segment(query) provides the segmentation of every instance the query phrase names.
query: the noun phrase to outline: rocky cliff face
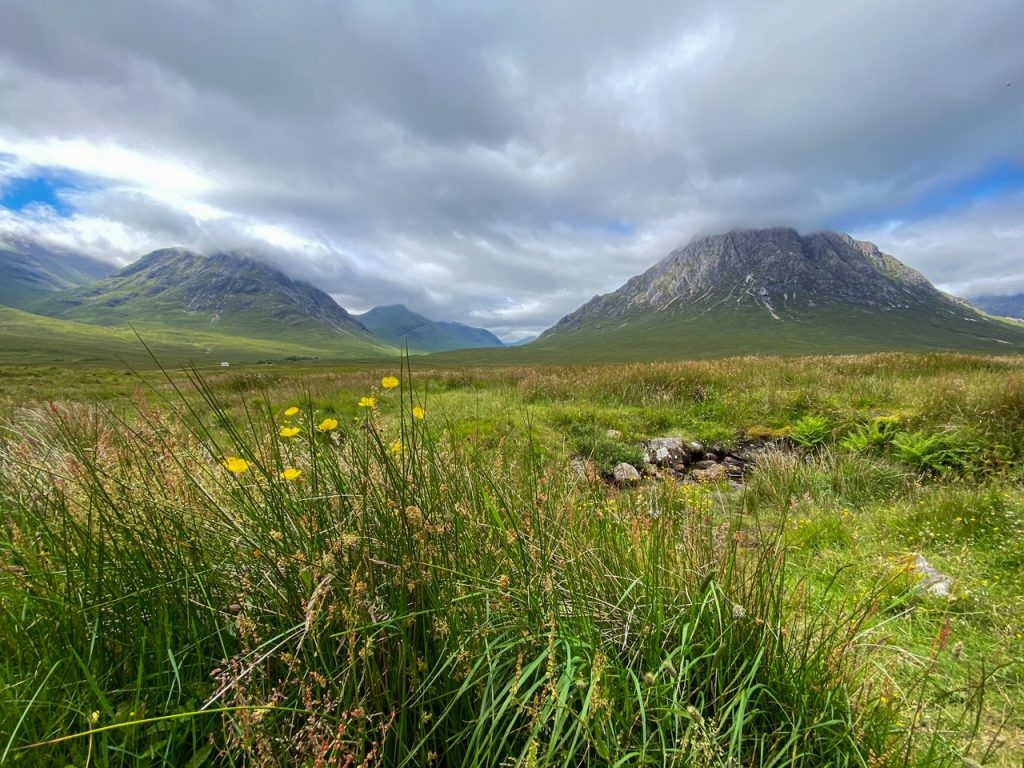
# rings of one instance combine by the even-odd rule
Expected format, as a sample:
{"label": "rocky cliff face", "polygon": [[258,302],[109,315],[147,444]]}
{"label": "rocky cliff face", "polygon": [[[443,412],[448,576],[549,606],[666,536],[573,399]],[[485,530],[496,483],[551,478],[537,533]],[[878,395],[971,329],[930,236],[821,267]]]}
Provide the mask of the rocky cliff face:
{"label": "rocky cliff face", "polygon": [[798,319],[817,306],[840,304],[876,310],[949,307],[953,302],[931,285],[924,276],[882,252],[873,244],[853,239],[848,234],[821,232],[803,236],[788,228],[737,231],[699,238],[669,255],[646,272],[631,279],[616,292],[596,297],[563,319],[546,334],[572,331],[594,320],[623,319],[650,312],[693,313],[753,307],[763,311],[767,320]]}

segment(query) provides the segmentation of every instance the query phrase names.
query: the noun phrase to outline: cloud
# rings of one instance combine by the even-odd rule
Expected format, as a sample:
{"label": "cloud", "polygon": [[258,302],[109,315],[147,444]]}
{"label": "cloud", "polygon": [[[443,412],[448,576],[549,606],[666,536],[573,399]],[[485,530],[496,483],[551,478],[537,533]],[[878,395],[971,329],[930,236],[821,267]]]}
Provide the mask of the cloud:
{"label": "cloud", "polygon": [[1000,164],[1023,165],[1024,86],[1018,50],[1024,10],[1020,3],[969,5],[949,0],[823,4],[792,0],[771,3],[657,2],[596,8],[587,2],[493,4],[400,2],[309,3],[161,1],[141,7],[127,0],[30,2],[14,0],[0,29],[0,180],[50,169],[69,170],[95,182],[71,195],[72,214],[61,218],[42,209],[0,213],[0,230],[45,238],[122,263],[160,245],[258,249],[296,276],[313,280],[352,310],[401,301],[430,316],[483,324],[509,336],[540,331],[596,293],[611,290],[695,235],[740,226],[790,224],[804,229],[839,228],[877,235],[884,247],[946,286],[972,291],[977,281],[1015,280],[1019,240],[1005,237],[1024,212],[1016,187],[980,201],[957,194],[964,182]]}
{"label": "cloud", "polygon": [[904,261],[934,278],[939,287],[953,294],[969,298],[985,295],[1008,295],[1024,292],[1024,191],[996,199],[983,199],[961,210],[913,221],[892,221],[859,234],[877,243],[886,252],[901,254]]}

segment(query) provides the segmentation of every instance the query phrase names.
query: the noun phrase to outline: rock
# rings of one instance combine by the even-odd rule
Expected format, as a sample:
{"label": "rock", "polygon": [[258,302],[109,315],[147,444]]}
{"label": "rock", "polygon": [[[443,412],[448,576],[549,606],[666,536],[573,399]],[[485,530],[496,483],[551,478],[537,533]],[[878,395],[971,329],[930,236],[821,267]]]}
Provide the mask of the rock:
{"label": "rock", "polygon": [[705,446],[699,441],[691,441],[686,443],[686,447],[690,454],[690,459],[696,459],[701,457],[705,451]]}
{"label": "rock", "polygon": [[606,432],[606,437],[613,440],[621,440],[624,434],[620,431],[615,429],[608,429]]}
{"label": "rock", "polygon": [[694,468],[704,470],[712,468],[719,465],[718,461],[714,459],[701,459],[703,460],[696,461],[693,465]]}
{"label": "rock", "polygon": [[598,474],[596,467],[591,460],[579,457],[575,457],[570,460],[570,468],[573,473],[579,480],[587,482],[593,481],[597,478]]}
{"label": "rock", "polygon": [[652,463],[660,467],[666,467],[681,462],[686,463],[690,457],[690,452],[681,438],[654,438],[644,443],[645,458],[648,463]]}
{"label": "rock", "polygon": [[641,475],[634,466],[624,462],[615,466],[613,470],[613,477],[615,482],[620,485],[629,485],[638,483],[641,479]]}
{"label": "rock", "polygon": [[921,553],[913,553],[911,563],[913,571],[923,577],[919,587],[932,595],[950,598],[953,582],[952,578],[934,568]]}
{"label": "rock", "polygon": [[720,464],[716,464],[707,468],[701,468],[693,469],[690,473],[690,477],[695,480],[702,483],[717,483],[726,480],[728,476],[724,466]]}
{"label": "rock", "polygon": [[719,461],[725,458],[728,453],[727,447],[720,443],[716,443],[706,450],[706,454],[712,455]]}
{"label": "rock", "polygon": [[744,462],[731,456],[726,456],[722,463],[725,468],[728,475],[732,478],[742,478],[745,476],[747,469],[747,464]]}

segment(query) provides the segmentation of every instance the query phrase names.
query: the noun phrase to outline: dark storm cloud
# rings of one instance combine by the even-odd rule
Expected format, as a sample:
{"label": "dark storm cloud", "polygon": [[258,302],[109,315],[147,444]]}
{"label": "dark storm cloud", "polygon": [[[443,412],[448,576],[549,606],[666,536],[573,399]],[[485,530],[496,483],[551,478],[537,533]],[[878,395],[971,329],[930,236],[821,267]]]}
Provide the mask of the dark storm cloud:
{"label": "dark storm cloud", "polygon": [[[119,2],[14,2],[6,3],[0,35],[0,159],[0,182],[37,167],[65,167],[98,181],[76,198],[72,217],[0,214],[0,226],[125,260],[149,247],[178,243],[202,248],[257,247],[293,274],[313,280],[354,310],[401,300],[428,314],[481,324],[506,333],[539,331],[595,293],[610,290],[695,234],[738,226],[852,227],[950,288],[1014,273],[1024,237],[1012,227],[1024,210],[1014,190],[980,200],[953,200],[907,220],[906,211],[998,163],[1024,163],[1024,75],[1019,43],[1024,7],[1020,2],[710,3],[423,3]],[[977,255],[966,272],[964,252]]]}

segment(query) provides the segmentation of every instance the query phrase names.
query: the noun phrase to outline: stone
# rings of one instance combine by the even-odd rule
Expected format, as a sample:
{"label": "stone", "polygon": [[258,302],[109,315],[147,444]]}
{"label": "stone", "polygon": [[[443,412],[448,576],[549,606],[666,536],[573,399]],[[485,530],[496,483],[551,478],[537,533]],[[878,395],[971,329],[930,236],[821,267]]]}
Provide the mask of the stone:
{"label": "stone", "polygon": [[628,463],[622,462],[615,466],[613,470],[613,477],[615,482],[620,485],[630,485],[638,483],[641,479],[641,476],[637,469]]}
{"label": "stone", "polygon": [[705,469],[701,468],[693,469],[690,473],[690,477],[698,482],[705,483],[718,483],[726,480],[728,476],[724,466],[720,464],[716,464]]}
{"label": "stone", "polygon": [[695,468],[705,470],[710,469],[714,467],[719,466],[719,462],[714,459],[701,459],[703,460],[696,461],[693,465]]}
{"label": "stone", "polygon": [[586,482],[592,481],[596,479],[598,474],[596,467],[591,460],[579,457],[575,457],[570,460],[570,468],[574,475],[580,480]]}
{"label": "stone", "polygon": [[913,552],[911,564],[913,571],[922,577],[919,587],[933,596],[950,598],[953,582],[952,578],[934,568],[922,554]]}
{"label": "stone", "polygon": [[705,451],[705,445],[699,441],[691,441],[685,444],[690,454],[690,459],[696,459],[702,456]]}
{"label": "stone", "polygon": [[688,461],[690,452],[681,438],[654,438],[644,443],[645,458],[647,463],[651,463],[661,467],[666,467],[678,463]]}

